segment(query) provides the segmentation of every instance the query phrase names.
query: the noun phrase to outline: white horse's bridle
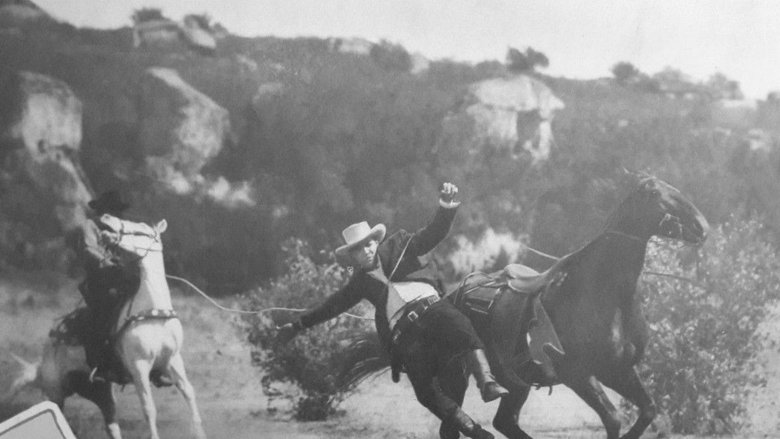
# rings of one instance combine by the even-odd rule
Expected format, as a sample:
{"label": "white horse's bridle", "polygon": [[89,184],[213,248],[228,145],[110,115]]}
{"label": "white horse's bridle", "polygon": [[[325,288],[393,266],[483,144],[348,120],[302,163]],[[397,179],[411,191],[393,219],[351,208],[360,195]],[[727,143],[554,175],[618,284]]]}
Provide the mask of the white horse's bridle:
{"label": "white horse's bridle", "polygon": [[[152,252],[162,252],[163,249],[161,239],[161,235],[158,230],[151,228],[154,233],[150,234],[141,232],[129,232],[125,230],[124,221],[120,221],[120,230],[111,232],[116,233],[117,237],[115,240],[111,240],[108,246],[111,248],[120,248],[124,251],[136,254],[138,257],[130,262],[137,262],[143,259]],[[132,246],[121,244],[122,238],[129,235],[136,236],[145,236],[152,239],[151,244],[147,247],[140,247],[133,244]]]}

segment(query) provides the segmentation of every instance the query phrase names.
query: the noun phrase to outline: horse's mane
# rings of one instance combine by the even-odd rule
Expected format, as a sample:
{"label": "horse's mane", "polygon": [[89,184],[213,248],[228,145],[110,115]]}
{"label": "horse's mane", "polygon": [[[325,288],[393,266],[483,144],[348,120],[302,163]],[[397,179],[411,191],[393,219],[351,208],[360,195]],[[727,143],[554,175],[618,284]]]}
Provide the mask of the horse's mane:
{"label": "horse's mane", "polygon": [[631,173],[625,185],[619,186],[624,188],[620,200],[607,217],[598,233],[592,238],[575,250],[558,259],[551,267],[547,269],[544,273],[548,278],[553,279],[561,273],[567,273],[580,263],[580,262],[601,239],[609,230],[609,228],[624,202],[630,197],[642,188],[645,183],[651,179],[657,178],[645,173]]}

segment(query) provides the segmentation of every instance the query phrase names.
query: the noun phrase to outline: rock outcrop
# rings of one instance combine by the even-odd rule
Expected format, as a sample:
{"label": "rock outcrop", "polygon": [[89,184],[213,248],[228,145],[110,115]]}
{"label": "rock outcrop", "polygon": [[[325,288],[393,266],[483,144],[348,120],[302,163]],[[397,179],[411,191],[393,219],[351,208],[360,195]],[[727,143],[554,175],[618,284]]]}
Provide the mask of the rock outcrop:
{"label": "rock outcrop", "polygon": [[[506,77],[489,79],[472,84],[461,108],[445,120],[445,132],[459,131],[464,129],[473,130],[466,136],[473,139],[471,153],[476,154],[485,148],[490,147],[509,150],[513,158],[519,158],[525,150],[536,164],[548,158],[553,144],[552,127],[551,123],[555,112],[565,107],[564,103],[553,94],[549,87],[539,80],[525,75],[513,75]],[[463,124],[464,116],[473,123]]]}
{"label": "rock outcrop", "polygon": [[202,168],[217,156],[231,136],[231,127],[228,112],[207,96],[186,83],[175,70],[164,68],[149,68],[141,79],[139,105],[139,145],[145,160],[144,172],[155,180],[158,189],[179,194],[223,198],[231,204],[251,204],[251,196],[246,193],[248,186],[243,183],[232,189],[222,178],[207,179],[201,173]]}
{"label": "rock outcrop", "polygon": [[375,45],[374,43],[362,38],[328,38],[328,47],[329,51],[334,52],[361,55],[366,56],[370,55],[371,51]]}
{"label": "rock outcrop", "polygon": [[179,25],[174,21],[167,19],[157,19],[140,22],[136,24],[133,29],[133,45],[135,48],[150,47],[165,47],[174,44],[180,43],[179,29]]}
{"label": "rock outcrop", "polygon": [[195,15],[185,16],[180,27],[182,37],[189,47],[194,50],[203,54],[211,55],[215,54],[217,47],[216,39],[206,24]]}
{"label": "rock outcrop", "polygon": [[[37,231],[45,236],[55,236],[80,224],[85,219],[86,205],[92,196],[78,158],[82,137],[82,103],[66,83],[54,78],[31,72],[19,72],[4,84],[0,93],[3,105],[0,116],[2,139],[0,143],[2,182],[2,201],[6,215],[14,215],[14,220],[38,225]],[[46,224],[45,218],[53,218],[55,222]],[[26,193],[36,196],[21,197]]]}

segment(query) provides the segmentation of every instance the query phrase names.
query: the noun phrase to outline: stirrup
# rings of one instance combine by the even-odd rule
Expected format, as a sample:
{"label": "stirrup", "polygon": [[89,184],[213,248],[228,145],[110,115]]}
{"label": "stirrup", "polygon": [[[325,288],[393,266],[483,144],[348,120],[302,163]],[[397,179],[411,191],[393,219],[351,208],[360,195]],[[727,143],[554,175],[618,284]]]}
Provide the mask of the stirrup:
{"label": "stirrup", "polygon": [[509,394],[508,390],[496,382],[494,381],[490,381],[483,384],[480,389],[480,394],[482,398],[483,402],[490,402],[496,399],[498,399]]}
{"label": "stirrup", "polygon": [[106,382],[106,380],[102,377],[96,375],[98,370],[98,367],[94,367],[91,371],[88,378],[90,383],[101,382]]}

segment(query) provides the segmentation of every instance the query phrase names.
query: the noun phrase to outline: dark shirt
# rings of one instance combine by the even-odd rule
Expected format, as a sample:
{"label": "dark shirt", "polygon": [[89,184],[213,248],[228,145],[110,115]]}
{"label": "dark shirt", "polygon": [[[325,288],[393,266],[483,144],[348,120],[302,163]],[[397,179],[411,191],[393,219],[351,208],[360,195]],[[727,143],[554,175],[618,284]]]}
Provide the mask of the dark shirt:
{"label": "dark shirt", "polygon": [[[378,246],[377,253],[384,275],[392,282],[408,282],[413,281],[429,283],[441,293],[441,284],[434,265],[426,255],[447,236],[450,230],[457,208],[449,208],[439,207],[431,222],[426,226],[413,233],[401,230],[384,239]],[[322,304],[301,316],[301,322],[304,327],[309,327],[333,318],[346,311],[365,298],[375,306],[375,322],[380,339],[389,345],[390,332],[386,315],[387,295],[387,285],[363,270],[356,272],[344,287],[327,298]]]}

